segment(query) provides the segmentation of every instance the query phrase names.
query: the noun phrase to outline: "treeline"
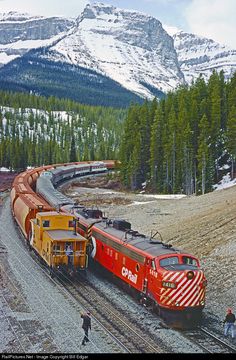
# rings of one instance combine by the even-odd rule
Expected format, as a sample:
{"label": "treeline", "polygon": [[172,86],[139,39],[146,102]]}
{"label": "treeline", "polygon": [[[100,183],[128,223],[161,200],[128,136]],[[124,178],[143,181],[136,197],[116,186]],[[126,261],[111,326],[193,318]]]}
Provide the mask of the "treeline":
{"label": "treeline", "polygon": [[226,83],[223,72],[218,73],[214,71],[207,84],[201,76],[191,87],[185,86],[170,94],[159,102],[155,101],[141,105],[134,105],[130,107],[124,125],[124,131],[121,144],[120,159],[122,164],[121,176],[125,185],[134,189],[141,189],[143,183],[147,181],[149,188],[157,193],[178,193],[195,194],[208,192],[212,190],[212,185],[218,182],[222,176],[222,167],[228,164],[233,174],[236,157],[236,74]]}
{"label": "treeline", "polygon": [[85,160],[117,159],[120,142],[121,142],[122,124],[126,111],[117,109],[82,105],[76,102],[69,100],[52,97],[48,98],[20,93],[15,93],[0,91],[0,165],[11,169],[18,170],[24,169],[28,166],[35,166],[46,164]]}
{"label": "treeline", "polygon": [[53,96],[59,98],[68,98],[80,103],[92,106],[111,106],[117,108],[127,108],[132,102],[143,103],[141,98],[123,87],[118,83],[110,78],[102,75],[93,70],[84,68],[59,61],[54,62],[45,59],[45,53],[48,58],[54,55],[47,49],[41,48],[31,50],[21,57],[14,60],[0,68],[0,89],[8,91],[21,92],[39,94],[46,97]]}

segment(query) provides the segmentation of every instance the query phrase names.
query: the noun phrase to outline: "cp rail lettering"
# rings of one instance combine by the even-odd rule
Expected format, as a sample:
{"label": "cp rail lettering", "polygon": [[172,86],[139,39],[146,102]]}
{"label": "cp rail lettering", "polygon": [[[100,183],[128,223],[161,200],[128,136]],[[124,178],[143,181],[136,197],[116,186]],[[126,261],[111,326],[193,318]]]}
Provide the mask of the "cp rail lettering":
{"label": "cp rail lettering", "polygon": [[135,284],[137,283],[137,275],[132,273],[133,272],[127,269],[128,268],[123,267],[122,270],[122,276],[127,277],[128,281],[129,280]]}

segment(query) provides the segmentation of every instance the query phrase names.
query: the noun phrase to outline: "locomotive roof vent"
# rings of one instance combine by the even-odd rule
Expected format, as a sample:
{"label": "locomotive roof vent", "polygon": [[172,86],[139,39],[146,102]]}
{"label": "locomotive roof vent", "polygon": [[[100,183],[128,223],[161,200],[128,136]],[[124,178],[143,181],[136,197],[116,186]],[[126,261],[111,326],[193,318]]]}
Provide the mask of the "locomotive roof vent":
{"label": "locomotive roof vent", "polygon": [[131,224],[128,222],[124,220],[113,220],[113,227],[118,230],[124,231],[131,230]]}
{"label": "locomotive roof vent", "polygon": [[158,240],[150,239],[149,242],[151,244],[164,244],[162,242]]}
{"label": "locomotive roof vent", "polygon": [[169,244],[162,243],[163,247],[168,248],[169,249],[173,247],[171,246],[173,245]]}
{"label": "locomotive roof vent", "polygon": [[97,218],[102,218],[102,211],[97,209],[87,209],[86,211],[85,209],[87,217],[92,218],[99,219]]}
{"label": "locomotive roof vent", "polygon": [[133,237],[139,237],[146,238],[146,237],[145,235],[140,233],[137,231],[130,229],[131,230],[127,230],[125,233],[125,238],[127,241],[127,234],[131,235],[131,239],[133,239]]}

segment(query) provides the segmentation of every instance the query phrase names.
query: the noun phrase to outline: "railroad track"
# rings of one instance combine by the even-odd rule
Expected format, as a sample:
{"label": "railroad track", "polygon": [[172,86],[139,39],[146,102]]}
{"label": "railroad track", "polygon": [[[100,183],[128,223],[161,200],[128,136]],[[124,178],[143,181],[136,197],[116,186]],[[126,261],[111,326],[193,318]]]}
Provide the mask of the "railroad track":
{"label": "railroad track", "polygon": [[186,338],[190,339],[207,353],[226,353],[230,354],[231,353],[236,353],[236,347],[219,338],[210,332],[209,331],[208,329],[204,328],[199,328],[199,329],[191,331],[183,331],[182,333]]}
{"label": "railroad track", "polygon": [[84,308],[90,311],[92,315],[92,319],[104,329],[108,337],[108,342],[110,338],[117,344],[114,348],[114,351],[126,353],[162,353],[167,352],[162,345],[158,346],[157,341],[150,336],[147,329],[142,329],[139,323],[130,320],[127,313],[115,307],[104,294],[97,289],[94,289],[87,279],[70,279],[66,276],[61,274],[61,276],[56,278],[56,279],[63,287],[73,299],[80,303]]}

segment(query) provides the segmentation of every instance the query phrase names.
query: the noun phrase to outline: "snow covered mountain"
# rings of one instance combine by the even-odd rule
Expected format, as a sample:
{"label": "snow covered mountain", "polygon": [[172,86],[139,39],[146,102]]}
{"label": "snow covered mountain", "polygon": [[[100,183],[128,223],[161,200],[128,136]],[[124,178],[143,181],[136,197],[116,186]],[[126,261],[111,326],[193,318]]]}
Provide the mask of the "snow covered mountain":
{"label": "snow covered mountain", "polygon": [[174,88],[184,82],[184,77],[180,69],[172,38],[166,32],[158,20],[150,16],[133,11],[118,9],[114,7],[101,4],[95,5],[88,5],[82,14],[77,20],[77,24],[72,33],[50,48],[54,52],[50,60],[62,60],[71,64],[78,65],[87,68],[91,68],[105,75],[118,82],[126,88],[144,97],[150,97],[152,94],[148,87],[156,88],[164,92],[175,89]]}
{"label": "snow covered mountain", "polygon": [[174,38],[174,45],[178,55],[179,64],[182,71],[184,73],[185,79],[189,84],[194,80],[202,73],[206,80],[208,79],[214,68],[218,71],[224,70],[225,78],[230,78],[236,70],[236,51],[225,45],[220,44],[211,39],[184,32],[174,28],[169,28],[164,26],[165,30]]}
{"label": "snow covered mountain", "polygon": [[31,16],[25,13],[23,14],[15,12],[10,12],[1,14],[0,15],[0,67],[9,62],[21,56],[31,49],[50,45],[61,37],[66,34],[69,29],[75,24],[75,20],[53,17],[46,18],[41,16]]}
{"label": "snow covered mountain", "polygon": [[[127,102],[131,100],[130,93],[143,98],[157,96],[169,91],[186,82],[190,83],[202,73],[207,79],[213,69],[224,70],[226,77],[230,77],[236,69],[236,51],[217,43],[212,40],[165,27],[155,18],[146,14],[134,11],[119,9],[113,6],[100,3],[86,6],[82,14],[76,19],[35,17],[25,14],[18,14],[14,12],[0,15],[0,66],[6,64],[0,68],[0,86],[11,89],[32,91],[40,94],[49,95],[51,90],[53,95],[70,97],[75,92],[78,85],[78,93],[74,98],[79,100],[79,91],[91,90],[91,102],[95,93],[101,92],[104,87],[106,94],[113,91],[113,100],[123,92]],[[46,85],[47,92],[42,92]]]}

